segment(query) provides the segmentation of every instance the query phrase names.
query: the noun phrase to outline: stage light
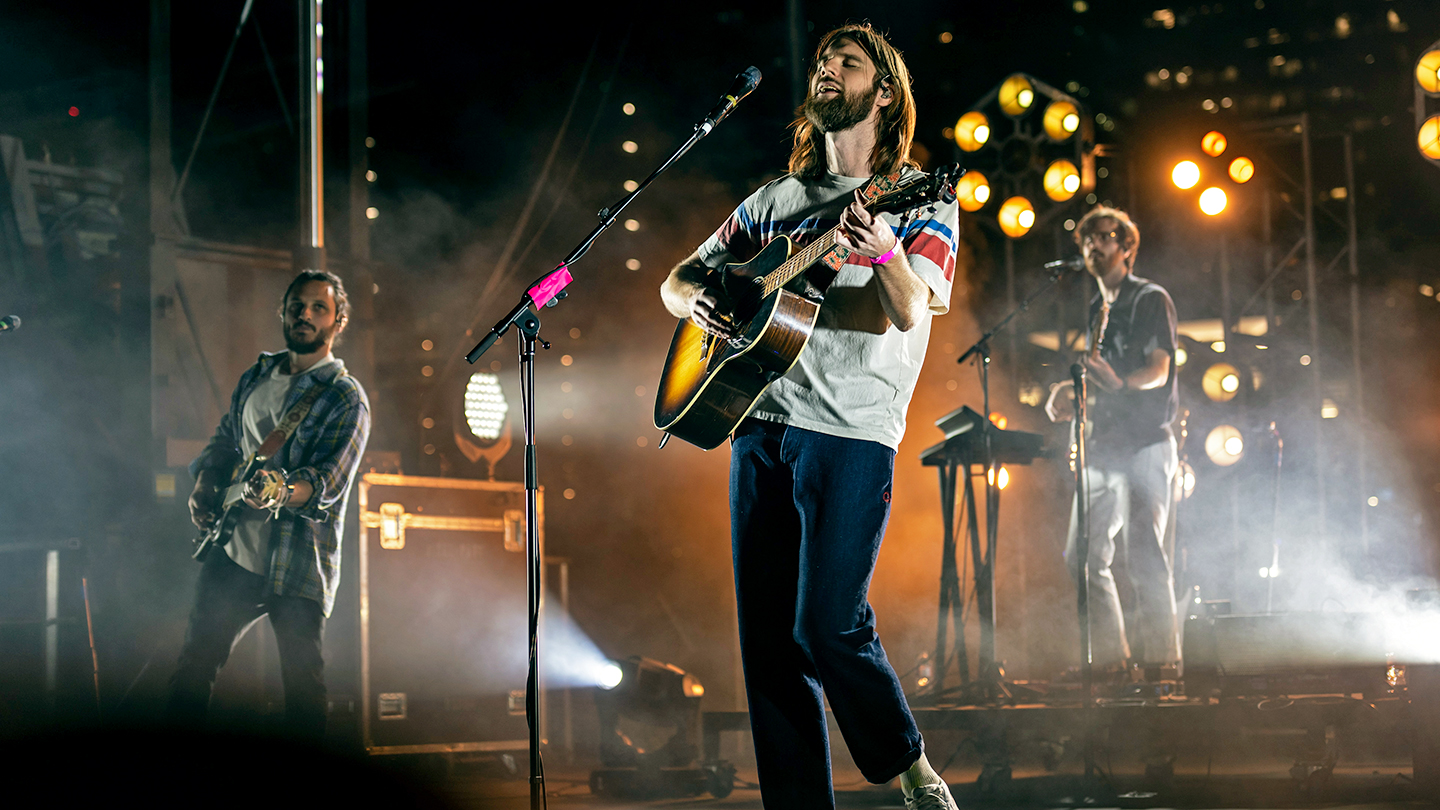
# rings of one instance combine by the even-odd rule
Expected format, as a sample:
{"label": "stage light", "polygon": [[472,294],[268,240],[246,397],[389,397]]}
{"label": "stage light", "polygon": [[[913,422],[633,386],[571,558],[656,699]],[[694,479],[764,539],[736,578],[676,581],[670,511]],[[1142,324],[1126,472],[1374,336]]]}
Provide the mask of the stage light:
{"label": "stage light", "polygon": [[1063,202],[1073,197],[1080,187],[1080,173],[1073,163],[1067,160],[1059,159],[1050,164],[1042,178],[1042,185],[1048,197],[1057,202]]}
{"label": "stage light", "polygon": [[1200,181],[1200,171],[1198,165],[1192,161],[1186,160],[1176,164],[1172,171],[1172,181],[1179,189],[1191,189]]}
{"label": "stage light", "polygon": [[1242,156],[1234,159],[1230,164],[1228,170],[1228,174],[1232,181],[1241,184],[1249,181],[1253,176],[1256,169],[1252,160]]}
{"label": "stage light", "polygon": [[1433,160],[1440,160],[1440,115],[1434,115],[1423,122],[1417,135],[1417,144],[1420,151],[1424,156]]}
{"label": "stage light", "polygon": [[1440,49],[1429,50],[1421,56],[1416,65],[1416,80],[1424,91],[1432,95],[1440,94]]}
{"label": "stage light", "polygon": [[1022,237],[1034,226],[1035,214],[1033,206],[1029,200],[1022,196],[1015,196],[1006,200],[1002,205],[997,216],[998,223],[1002,231],[1007,237],[1014,238]]}
{"label": "stage light", "polygon": [[1244,454],[1244,441],[1242,435],[1238,429],[1230,425],[1220,425],[1211,430],[1205,441],[1205,451],[1208,458],[1218,466],[1229,466],[1239,461]]}
{"label": "stage light", "polygon": [[466,388],[464,399],[464,414],[471,431],[478,439],[491,441],[498,439],[505,423],[508,407],[497,374],[485,372],[477,372],[472,375]]}
{"label": "stage light", "polygon": [[1022,74],[1017,74],[1012,75],[1003,82],[998,93],[998,102],[1003,112],[1012,117],[1017,117],[1026,113],[1034,102],[1034,88],[1030,81]]}
{"label": "stage light", "polygon": [[1080,122],[1078,107],[1070,101],[1057,100],[1050,103],[1046,108],[1043,118],[1043,127],[1047,135],[1057,142],[1066,140],[1078,130]]}
{"label": "stage light", "polygon": [[624,675],[623,669],[615,661],[607,661],[600,671],[598,684],[601,688],[609,690],[614,688],[622,682]]}
{"label": "stage light", "polygon": [[[684,767],[699,755],[700,703],[704,688],[699,679],[674,665],[638,656],[631,657],[610,663],[621,674],[613,687],[596,689],[595,700],[600,722],[600,753],[602,763],[609,767],[632,767],[648,761],[662,767]],[[618,728],[621,716],[650,725],[675,727],[675,734],[660,748],[652,752],[638,750]]]}
{"label": "stage light", "polygon": [[1211,131],[1202,137],[1202,150],[1208,155],[1212,157],[1218,157],[1223,154],[1228,144],[1227,140],[1223,134],[1217,131]]}
{"label": "stage light", "polygon": [[1227,402],[1231,400],[1237,395],[1240,385],[1240,378],[1238,370],[1229,363],[1215,363],[1205,370],[1201,383],[1203,391],[1208,398],[1215,402]]}
{"label": "stage light", "polygon": [[1223,190],[1217,187],[1212,187],[1206,189],[1200,196],[1199,204],[1203,213],[1210,216],[1215,216],[1223,212],[1228,204],[1228,200]]}
{"label": "stage light", "polygon": [[978,171],[971,170],[962,175],[956,183],[956,195],[959,206],[967,212],[974,212],[980,210],[986,203],[990,197],[991,189],[985,175]]}
{"label": "stage light", "polygon": [[[1007,487],[1010,481],[1010,477],[1007,469],[1003,466],[999,468],[998,485],[998,489],[1003,490]],[[994,469],[987,471],[987,481],[992,484],[996,484],[996,478]]]}
{"label": "stage light", "polygon": [[1321,415],[1323,419],[1332,419],[1339,417],[1339,410],[1337,405],[1331,398],[1324,398],[1322,402]]}
{"label": "stage light", "polygon": [[1182,499],[1188,499],[1193,494],[1196,484],[1196,475],[1194,469],[1188,461],[1181,461],[1179,467],[1178,472],[1180,479],[1182,494]]}
{"label": "stage light", "polygon": [[1175,353],[1175,361],[1177,368],[1184,367],[1188,360],[1188,352],[1182,347],[1177,347]]}
{"label": "stage light", "polygon": [[963,151],[972,152],[979,150],[988,142],[991,133],[991,129],[988,119],[981,111],[970,111],[961,116],[954,128],[954,139]]}

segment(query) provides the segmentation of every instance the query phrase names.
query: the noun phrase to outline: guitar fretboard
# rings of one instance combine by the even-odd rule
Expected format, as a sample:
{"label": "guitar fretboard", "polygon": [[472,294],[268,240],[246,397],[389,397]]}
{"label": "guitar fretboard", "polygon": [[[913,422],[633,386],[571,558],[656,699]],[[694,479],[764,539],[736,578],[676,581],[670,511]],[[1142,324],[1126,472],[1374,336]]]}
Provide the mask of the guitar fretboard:
{"label": "guitar fretboard", "polygon": [[[849,249],[836,245],[836,239],[839,229],[838,225],[801,250],[762,279],[763,296],[767,296],[788,284],[802,272],[823,257],[833,262],[835,270],[852,253]],[[828,255],[833,249],[833,257]]]}

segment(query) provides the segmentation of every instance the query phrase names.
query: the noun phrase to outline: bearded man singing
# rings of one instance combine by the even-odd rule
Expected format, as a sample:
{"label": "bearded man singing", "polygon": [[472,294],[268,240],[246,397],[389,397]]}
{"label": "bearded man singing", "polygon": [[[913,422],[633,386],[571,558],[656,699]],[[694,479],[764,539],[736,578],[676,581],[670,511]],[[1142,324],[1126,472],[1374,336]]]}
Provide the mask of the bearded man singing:
{"label": "bearded man singing", "polygon": [[839,224],[838,245],[853,251],[827,288],[814,332],[793,368],[769,387],[733,434],[730,495],[733,554],[742,656],[763,801],[768,809],[834,808],[824,701],[826,697],[859,770],[874,784],[900,777],[908,808],[955,809],[949,789],[926,761],[922,739],[877,633],[867,593],[889,513],[895,451],[904,433],[906,412],[922,365],[933,316],[947,312],[955,266],[958,212],[953,203],[905,219],[866,212],[861,191],[875,175],[918,175],[909,153],[916,120],[909,75],[900,53],[868,25],[849,25],[826,34],[810,67],[808,98],[796,115],[790,173],[754,192],[696,252],[673,270],[660,291],[669,312],[723,338],[736,335],[732,309],[715,272],[728,263],[747,261],[782,233],[802,247]]}

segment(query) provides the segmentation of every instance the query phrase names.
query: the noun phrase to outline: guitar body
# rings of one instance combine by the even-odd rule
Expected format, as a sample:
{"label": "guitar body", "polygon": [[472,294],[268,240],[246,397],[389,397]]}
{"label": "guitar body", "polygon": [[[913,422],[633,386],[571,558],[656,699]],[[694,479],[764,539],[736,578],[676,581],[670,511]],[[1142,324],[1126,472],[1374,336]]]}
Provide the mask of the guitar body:
{"label": "guitar body", "polygon": [[777,237],[752,260],[740,265],[728,265],[722,272],[721,284],[735,305],[735,320],[740,326],[740,337],[726,342],[707,333],[687,319],[679,321],[659,382],[654,418],[656,427],[707,450],[721,445],[753,407],[757,399],[772,382],[790,371],[811,336],[820,308],[819,294],[802,275],[790,284],[762,297],[757,282],[785,262],[794,251],[794,245],[786,236]]}
{"label": "guitar body", "polygon": [[263,466],[266,458],[253,456],[243,467],[236,467],[237,473],[222,494],[222,513],[212,528],[194,540],[193,559],[203,562],[211,551],[228,543],[245,510],[243,499],[243,484],[258,470]]}

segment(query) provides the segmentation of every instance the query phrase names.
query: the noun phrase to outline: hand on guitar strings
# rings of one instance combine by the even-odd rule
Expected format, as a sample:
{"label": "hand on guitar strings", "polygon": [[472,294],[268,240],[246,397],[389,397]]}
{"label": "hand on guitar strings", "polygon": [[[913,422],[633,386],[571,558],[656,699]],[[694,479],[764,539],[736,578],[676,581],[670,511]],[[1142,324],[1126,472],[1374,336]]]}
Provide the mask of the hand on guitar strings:
{"label": "hand on guitar strings", "polygon": [[863,256],[872,259],[886,255],[898,246],[898,237],[885,221],[865,210],[862,193],[858,189],[855,193],[855,201],[843,211],[840,217],[840,229],[835,237],[837,244]]}
{"label": "hand on guitar strings", "polygon": [[287,483],[285,475],[282,471],[268,469],[260,469],[245,484],[244,499],[248,506],[258,509],[262,509],[276,513],[288,503],[294,491],[294,486]]}
{"label": "hand on guitar strings", "polygon": [[732,309],[724,292],[716,287],[706,287],[691,303],[690,316],[695,325],[710,333],[726,339],[738,335],[738,330],[732,315]]}
{"label": "hand on guitar strings", "polygon": [[189,499],[189,508],[193,524],[202,531],[209,532],[218,519],[218,511],[219,489],[213,482],[208,471],[202,471],[197,480],[196,485]]}
{"label": "hand on guitar strings", "polygon": [[1125,380],[1113,368],[1108,362],[1101,358],[1098,352],[1084,354],[1082,360],[1091,381],[1097,384],[1106,391],[1117,391],[1125,387]]}

